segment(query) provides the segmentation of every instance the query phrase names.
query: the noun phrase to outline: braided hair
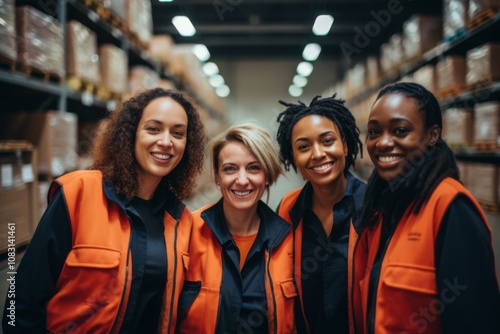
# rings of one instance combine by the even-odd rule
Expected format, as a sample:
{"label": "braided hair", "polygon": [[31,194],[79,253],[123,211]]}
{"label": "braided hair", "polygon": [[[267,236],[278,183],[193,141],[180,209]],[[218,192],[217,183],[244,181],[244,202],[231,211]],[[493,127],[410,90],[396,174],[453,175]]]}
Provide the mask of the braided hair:
{"label": "braided hair", "polygon": [[439,129],[438,139],[435,146],[424,148],[417,163],[412,164],[408,162],[404,169],[406,171],[395,180],[388,181],[382,180],[375,169],[369,179],[362,212],[362,222],[370,224],[375,223],[377,212],[382,213],[390,225],[394,227],[400,220],[407,210],[416,214],[420,211],[423,205],[430,197],[433,191],[444,178],[449,177],[459,180],[459,172],[453,152],[441,137],[442,125],[442,115],[440,106],[434,95],[424,87],[415,83],[401,82],[384,87],[378,94],[375,103],[383,96],[387,94],[400,94],[408,98],[415,99],[418,103],[418,109],[424,121],[424,131],[427,131],[436,124]]}
{"label": "braided hair", "polygon": [[298,121],[307,116],[314,115],[318,115],[323,116],[331,120],[340,130],[342,140],[346,142],[348,152],[344,173],[349,169],[352,164],[353,167],[358,153],[362,154],[362,143],[359,138],[359,129],[356,125],[355,118],[348,109],[344,105],[345,100],[336,99],[336,93],[331,97],[321,99],[319,95],[314,97],[309,106],[307,106],[300,101],[296,104],[278,101],[287,108],[279,114],[277,118],[279,125],[277,132],[277,140],[279,144],[280,161],[288,172],[291,165],[296,172],[298,171],[293,159],[291,137],[293,128]]}

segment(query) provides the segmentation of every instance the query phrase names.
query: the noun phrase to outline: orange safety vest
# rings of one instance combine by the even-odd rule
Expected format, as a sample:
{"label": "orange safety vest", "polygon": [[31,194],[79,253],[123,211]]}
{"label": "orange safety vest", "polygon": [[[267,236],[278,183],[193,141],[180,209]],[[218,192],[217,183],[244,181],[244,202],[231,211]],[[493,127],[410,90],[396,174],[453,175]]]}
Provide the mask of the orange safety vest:
{"label": "orange safety vest", "polygon": [[[201,282],[201,289],[196,298],[187,310],[185,315],[178,325],[179,333],[203,333],[212,334],[216,332],[219,309],[219,298],[222,281],[223,258],[221,245],[201,216],[202,212],[215,204],[209,204],[192,213],[194,219],[190,250],[190,260],[189,269],[185,277],[186,281]],[[296,333],[293,314],[294,310],[294,300],[297,294],[292,275],[292,237],[290,232],[277,248],[273,249],[271,254],[265,249],[265,287],[268,312],[268,325],[269,333],[275,334],[290,333]]]}
{"label": "orange safety vest", "polygon": [[[306,329],[309,333],[309,326],[305,314],[303,302],[301,271],[302,265],[302,249],[303,227],[304,226],[302,218],[298,224],[294,229],[293,233],[294,255],[294,276],[297,287],[302,314],[304,320],[306,324]],[[279,215],[288,222],[293,225],[290,215],[290,211],[296,202],[303,188],[299,188],[290,192],[284,196],[280,204],[278,212]],[[352,282],[352,277],[353,267],[352,269],[354,247],[358,238],[358,233],[355,229],[351,219],[348,246],[348,258],[347,262],[348,266],[348,282]],[[354,334],[354,322],[351,311],[352,307],[352,300],[351,296],[352,292],[352,287],[349,283],[347,288],[348,298],[349,322],[349,332]]]}
{"label": "orange safety vest", "polygon": [[[54,333],[119,333],[127,307],[132,277],[132,258],[129,246],[131,230],[130,221],[125,212],[118,204],[109,200],[104,193],[102,175],[100,171],[77,171],[62,176],[53,183],[49,192],[49,199],[60,186],[63,192],[71,222],[72,236],[72,249],[68,255],[57,282],[54,296],[47,302],[47,330]],[[189,258],[188,251],[189,240],[192,226],[192,216],[185,207],[178,221],[165,211],[164,218],[164,232],[168,267],[166,288],[158,333],[174,333],[177,315],[177,304]]]}
{"label": "orange safety vest", "polygon": [[[378,334],[395,333],[424,333],[428,334],[441,333],[441,326],[439,316],[432,320],[423,322],[418,312],[422,309],[434,309],[438,308],[437,302],[438,292],[437,288],[434,249],[435,241],[443,218],[450,204],[458,194],[465,194],[474,204],[485,223],[486,218],[479,205],[472,195],[457,181],[451,178],[445,178],[436,188],[429,199],[422,207],[418,214],[413,213],[403,217],[397,225],[386,252],[382,264],[376,298],[376,306],[374,332]],[[357,276],[354,282],[354,286],[360,286],[355,303],[357,328],[367,332],[367,308],[370,273],[379,246],[382,222],[380,218],[375,225],[363,231],[362,237],[366,239],[362,247],[358,247],[361,251],[355,253],[355,267],[362,267],[364,274]],[[369,247],[368,255],[363,251],[364,247]],[[491,236],[491,231],[486,223],[485,224]]]}

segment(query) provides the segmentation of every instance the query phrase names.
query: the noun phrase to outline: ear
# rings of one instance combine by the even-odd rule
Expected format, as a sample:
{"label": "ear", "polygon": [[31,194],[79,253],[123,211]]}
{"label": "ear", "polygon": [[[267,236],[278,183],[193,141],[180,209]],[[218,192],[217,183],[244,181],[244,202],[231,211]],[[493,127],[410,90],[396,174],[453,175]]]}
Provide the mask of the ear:
{"label": "ear", "polygon": [[342,141],[343,145],[344,156],[347,157],[348,155],[348,148],[346,140],[344,140]]}
{"label": "ear", "polygon": [[440,130],[438,126],[437,125],[433,125],[428,131],[428,135],[429,143],[430,146],[434,146],[440,137]]}
{"label": "ear", "polygon": [[215,175],[215,182],[218,187],[220,184],[220,177],[217,175]]}

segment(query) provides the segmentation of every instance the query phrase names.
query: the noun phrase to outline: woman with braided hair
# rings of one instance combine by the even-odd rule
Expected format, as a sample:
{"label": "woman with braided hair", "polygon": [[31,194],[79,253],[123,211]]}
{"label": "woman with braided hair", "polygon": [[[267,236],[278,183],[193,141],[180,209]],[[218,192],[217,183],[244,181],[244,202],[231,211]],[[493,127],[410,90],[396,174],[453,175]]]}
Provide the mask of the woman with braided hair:
{"label": "woman with braided hair", "polygon": [[355,248],[353,287],[355,323],[358,333],[500,333],[500,295],[496,276],[490,229],[478,203],[460,182],[458,169],[452,151],[441,137],[442,115],[437,99],[425,87],[412,83],[395,83],[381,90],[372,108],[368,121],[367,150],[376,168],[369,179],[362,215],[364,229]]}
{"label": "woman with braided hair", "polygon": [[298,332],[303,333],[348,333],[353,326],[348,317],[348,251],[354,243],[357,235],[358,222],[366,185],[351,174],[348,169],[354,165],[357,154],[361,152],[362,146],[354,117],[344,105],[344,100],[335,99],[335,95],[328,98],[315,97],[308,107],[303,103],[293,104],[280,101],[286,108],[278,117],[279,126],[277,137],[280,148],[280,158],[287,171],[292,166],[295,171],[299,170],[306,182],[304,186],[289,193],[282,199],[277,212],[293,226],[294,246],[294,274],[299,294],[295,310]]}

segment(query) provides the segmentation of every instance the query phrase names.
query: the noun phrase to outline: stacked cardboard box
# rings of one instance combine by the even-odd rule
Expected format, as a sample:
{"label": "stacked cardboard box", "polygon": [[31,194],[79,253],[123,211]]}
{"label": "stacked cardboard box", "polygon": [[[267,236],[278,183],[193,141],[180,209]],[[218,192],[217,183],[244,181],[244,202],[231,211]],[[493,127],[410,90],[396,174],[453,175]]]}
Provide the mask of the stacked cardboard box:
{"label": "stacked cardboard box", "polygon": [[17,60],[16,32],[15,17],[15,0],[4,0],[0,2],[0,45],[3,45],[0,49],[0,57],[13,61]]}
{"label": "stacked cardboard box", "polygon": [[466,54],[467,69],[466,80],[467,85],[473,85],[479,83],[484,83],[486,86],[495,81],[500,79],[500,44],[488,43],[481,46],[468,50]]}
{"label": "stacked cardboard box", "polygon": [[435,16],[414,15],[403,24],[403,29],[404,35],[403,35],[404,57],[408,60],[421,56],[426,51],[436,46],[442,39],[442,21],[441,17]]}
{"label": "stacked cardboard box", "polygon": [[71,76],[75,76],[83,81],[97,85],[101,81],[101,77],[99,63],[99,57],[97,51],[97,43],[96,34],[78,21],[70,21],[67,25],[66,36],[67,34],[67,74]]}
{"label": "stacked cardboard box", "polygon": [[464,32],[465,30],[467,19],[467,12],[468,0],[443,0],[443,38],[446,40],[455,37],[457,33],[461,31]]}

